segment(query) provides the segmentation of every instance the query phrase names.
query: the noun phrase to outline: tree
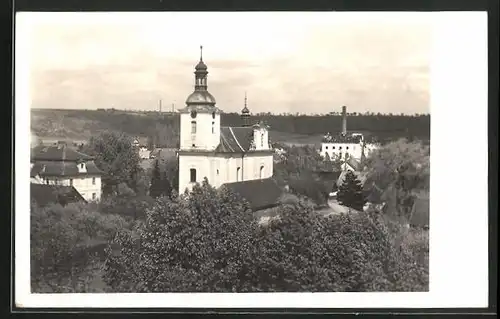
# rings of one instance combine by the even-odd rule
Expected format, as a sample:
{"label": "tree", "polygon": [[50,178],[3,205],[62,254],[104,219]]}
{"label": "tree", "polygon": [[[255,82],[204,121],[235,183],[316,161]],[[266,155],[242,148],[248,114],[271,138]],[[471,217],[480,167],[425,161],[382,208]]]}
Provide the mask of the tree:
{"label": "tree", "polygon": [[382,190],[384,194],[381,200],[387,202],[388,212],[393,215],[407,217],[409,210],[411,209],[413,193],[421,191],[428,192],[430,184],[430,148],[418,141],[410,142],[403,139],[390,143],[371,152],[367,159],[366,164],[368,171],[366,185],[374,185],[370,191]]}
{"label": "tree", "polygon": [[130,187],[135,190],[139,171],[141,170],[140,163],[140,158],[138,152],[133,148],[131,139],[127,135],[106,131],[97,136],[90,139],[89,143],[85,148],[86,153],[95,157],[96,164],[100,169],[104,171],[104,175],[102,179],[103,187],[103,195],[111,194],[116,187],[121,183],[125,183]]}
{"label": "tree", "polygon": [[152,172],[151,182],[150,189],[149,193],[151,197],[156,198],[164,194],[164,182],[163,182],[158,160],[155,160],[155,163]]}
{"label": "tree", "polygon": [[166,197],[159,198],[157,203],[148,213],[145,223],[138,229],[136,237],[129,233],[121,233],[114,242],[121,248],[117,253],[109,249],[105,278],[106,282],[117,291],[146,292],[155,292],[222,291],[233,292],[248,291],[249,273],[248,265],[252,262],[253,249],[255,245],[253,233],[256,223],[247,203],[225,189],[216,190],[205,180],[202,184],[194,186],[193,192],[172,200]]}
{"label": "tree", "polygon": [[337,200],[343,205],[354,209],[362,212],[366,200],[363,193],[363,189],[360,182],[352,171],[348,171],[345,176],[345,179],[339,189],[337,193]]}
{"label": "tree", "polygon": [[128,228],[129,224],[121,217],[114,215],[103,215],[94,210],[92,204],[70,204],[64,207],[57,204],[41,208],[36,205],[31,206],[31,274],[32,288],[34,292],[98,292],[89,287],[89,278],[96,275],[94,269],[88,267],[101,261],[93,255],[99,245],[104,244],[113,237],[118,230],[122,231]]}

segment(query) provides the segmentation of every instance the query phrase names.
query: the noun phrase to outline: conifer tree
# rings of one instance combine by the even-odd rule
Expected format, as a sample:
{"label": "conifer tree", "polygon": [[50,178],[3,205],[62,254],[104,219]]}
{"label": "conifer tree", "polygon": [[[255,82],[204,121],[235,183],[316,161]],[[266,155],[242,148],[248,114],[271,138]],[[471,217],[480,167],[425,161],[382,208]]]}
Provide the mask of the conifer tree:
{"label": "conifer tree", "polygon": [[345,206],[350,207],[357,210],[362,211],[364,205],[366,201],[360,181],[356,177],[352,171],[348,171],[342,184],[339,188],[337,195],[337,199],[339,203]]}
{"label": "conifer tree", "polygon": [[163,185],[162,190],[162,194],[166,196],[171,197],[173,188],[172,187],[171,181],[168,175],[168,171],[167,173],[166,169],[163,173],[162,183]]}
{"label": "conifer tree", "polygon": [[153,168],[152,173],[150,188],[149,192],[151,197],[156,198],[162,195],[162,191],[163,185],[161,175],[161,173],[158,160],[156,160]]}

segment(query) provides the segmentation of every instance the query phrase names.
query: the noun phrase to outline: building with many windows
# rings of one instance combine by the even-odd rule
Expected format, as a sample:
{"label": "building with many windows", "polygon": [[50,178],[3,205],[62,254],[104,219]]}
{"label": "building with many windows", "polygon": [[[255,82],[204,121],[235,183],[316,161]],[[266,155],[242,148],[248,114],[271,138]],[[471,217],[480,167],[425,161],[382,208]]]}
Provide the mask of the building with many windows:
{"label": "building with many windows", "polygon": [[103,172],[97,168],[94,162],[94,158],[85,154],[76,151],[68,147],[63,142],[55,146],[37,146],[32,149],[31,158],[31,183],[51,185],[73,186],[86,201],[98,201],[101,197],[101,177]]}

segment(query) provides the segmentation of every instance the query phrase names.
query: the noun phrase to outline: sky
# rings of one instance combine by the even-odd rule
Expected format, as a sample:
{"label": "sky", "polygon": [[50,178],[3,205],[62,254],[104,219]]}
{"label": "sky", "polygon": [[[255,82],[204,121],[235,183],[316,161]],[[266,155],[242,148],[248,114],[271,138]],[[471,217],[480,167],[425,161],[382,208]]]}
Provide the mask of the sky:
{"label": "sky", "polygon": [[248,107],[252,113],[263,112],[320,113],[339,112],[344,104],[350,112],[415,113],[429,113],[429,82],[432,27],[428,13],[350,13],[318,12],[314,13],[266,12],[216,13],[151,12],[147,13],[19,13],[16,19],[16,41],[21,38],[28,46],[22,57],[28,65],[31,108],[95,109],[112,108],[138,110],[158,110],[160,101],[164,110],[184,107],[186,98],[194,89],[194,68],[200,57],[200,45],[203,45],[203,59],[208,67],[208,89],[215,97],[219,108],[227,112],[238,112],[243,108],[245,91],[248,97]]}

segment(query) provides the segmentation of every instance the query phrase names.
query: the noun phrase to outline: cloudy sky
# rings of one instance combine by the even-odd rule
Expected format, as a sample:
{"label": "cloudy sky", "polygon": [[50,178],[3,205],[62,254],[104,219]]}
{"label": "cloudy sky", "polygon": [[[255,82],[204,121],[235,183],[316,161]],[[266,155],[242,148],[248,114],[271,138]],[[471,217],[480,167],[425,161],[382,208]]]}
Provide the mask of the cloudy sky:
{"label": "cloudy sky", "polygon": [[182,107],[186,98],[193,90],[195,66],[199,59],[199,46],[203,45],[203,56],[209,70],[208,89],[216,98],[218,107],[229,112],[242,110],[245,91],[248,95],[248,105],[252,112],[284,112],[323,113],[340,110],[342,105],[347,105],[350,112],[429,113],[429,68],[431,48],[431,23],[427,13],[322,13],[22,13],[17,18],[16,27],[22,30],[18,38],[25,37],[29,47],[24,58],[29,66],[29,85],[32,108],[107,108],[157,110],[161,98],[164,109],[170,108],[173,102],[176,108]]}

